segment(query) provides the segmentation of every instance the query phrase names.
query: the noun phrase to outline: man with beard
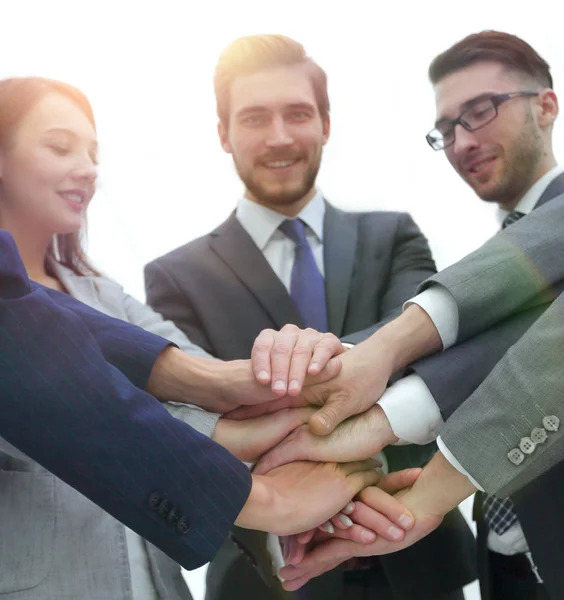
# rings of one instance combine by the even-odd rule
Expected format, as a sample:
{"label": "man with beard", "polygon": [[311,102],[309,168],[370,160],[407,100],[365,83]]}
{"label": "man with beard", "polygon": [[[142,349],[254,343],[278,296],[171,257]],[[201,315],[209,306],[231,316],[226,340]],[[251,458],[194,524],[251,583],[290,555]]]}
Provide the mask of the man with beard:
{"label": "man with beard", "polygon": [[[558,206],[564,199],[564,168],[556,163],[551,135],[559,109],[548,64],[530,45],[515,36],[501,32],[487,31],[466,37],[434,59],[428,72],[435,91],[437,121],[426,139],[434,150],[444,151],[449,162],[480,199],[498,204],[501,233],[487,243],[488,253],[479,252],[431,278],[414,302],[424,308],[440,335],[435,351],[441,347],[447,351],[411,364],[412,374],[387,389],[379,403],[390,419],[391,435],[413,443],[427,443],[441,430],[439,446],[451,463],[491,493],[476,496],[474,514],[477,521],[481,594],[484,600],[524,600],[562,597],[561,485],[564,465],[552,447],[548,436],[559,430],[561,397],[550,398],[551,379],[561,380],[561,333],[557,319],[564,300],[560,256],[540,244],[543,235],[552,240],[563,234]],[[376,432],[368,424],[368,413],[348,420],[331,437],[303,439],[281,458],[281,446],[268,457],[270,469],[288,460],[354,459],[343,443],[348,437],[350,446],[366,448],[363,438],[376,441]],[[428,340],[418,319],[412,328],[395,332],[396,338],[406,340],[412,357],[420,355],[415,333]],[[349,387],[361,380],[360,399],[379,384],[357,370],[348,371]],[[331,405],[332,425],[348,417],[340,396],[341,406]],[[540,296],[519,305],[513,303],[535,284]],[[554,225],[535,225],[545,210],[554,211]],[[528,468],[532,473],[522,491],[515,484]],[[363,360],[381,366],[381,358],[364,350]],[[404,402],[405,412],[388,413],[388,407]],[[438,480],[436,494],[443,494],[447,480]],[[531,464],[544,461],[546,474]],[[397,351],[391,345],[384,349],[388,356]],[[326,548],[335,561],[336,546]],[[511,494],[511,499],[499,499],[494,494]],[[543,314],[556,295],[559,299]]]}
{"label": "man with beard", "polygon": [[[206,351],[222,359],[248,358],[258,333],[266,329],[288,328],[288,345],[294,345],[292,325],[333,332],[346,342],[360,342],[374,331],[376,324],[397,314],[403,302],[414,294],[418,284],[436,270],[425,238],[408,214],[395,212],[348,213],[335,208],[323,198],[315,186],[324,146],[330,133],[329,103],[325,73],[294,40],[278,35],[262,35],[237,39],[220,56],[214,80],[219,120],[219,136],[223,149],[231,154],[245,189],[234,213],[212,233],[185,245],[146,266],[147,301]],[[474,579],[472,536],[457,509],[437,532],[416,548],[386,558],[357,561],[310,584],[304,592],[308,600],[370,597],[399,600],[463,599],[462,586]],[[273,576],[264,536],[235,529],[232,543],[226,543],[208,570],[207,600],[289,598]],[[411,447],[393,449],[385,455],[391,470],[424,464],[436,449]],[[281,394],[299,388],[299,382],[277,380],[273,366],[272,388]],[[352,524],[343,514],[342,522],[326,523],[327,530]],[[261,335],[263,344],[269,344],[268,332]],[[258,565],[262,581],[253,567]]]}

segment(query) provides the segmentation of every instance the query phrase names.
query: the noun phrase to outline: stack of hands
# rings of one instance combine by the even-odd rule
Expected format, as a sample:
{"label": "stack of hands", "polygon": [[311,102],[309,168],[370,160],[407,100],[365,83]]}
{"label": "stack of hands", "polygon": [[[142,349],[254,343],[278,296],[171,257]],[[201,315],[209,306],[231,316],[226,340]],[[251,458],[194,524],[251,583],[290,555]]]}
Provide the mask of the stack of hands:
{"label": "stack of hands", "polygon": [[254,343],[251,361],[213,362],[215,385],[213,393],[198,399],[201,407],[224,414],[218,422],[213,438],[244,462],[254,463],[252,494],[235,524],[244,527],[271,532],[280,536],[286,566],[279,571],[286,590],[295,591],[310,579],[353,557],[387,554],[409,546],[435,529],[447,512],[472,490],[453,496],[432,494],[434,473],[443,467],[437,455],[426,469],[409,469],[384,476],[373,456],[397,440],[383,411],[377,403],[391,376],[406,358],[393,351],[393,344],[386,344],[386,329],[347,351],[336,336],[288,325],[280,331],[264,330]]}

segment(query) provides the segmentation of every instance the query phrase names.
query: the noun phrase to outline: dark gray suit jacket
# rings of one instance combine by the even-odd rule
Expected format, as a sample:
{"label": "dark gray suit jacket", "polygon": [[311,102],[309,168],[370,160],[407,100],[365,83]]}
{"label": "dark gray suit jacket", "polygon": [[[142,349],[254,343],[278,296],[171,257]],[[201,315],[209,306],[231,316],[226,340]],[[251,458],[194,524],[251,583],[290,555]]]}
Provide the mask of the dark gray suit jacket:
{"label": "dark gray suit jacket", "polygon": [[[288,323],[303,325],[284,286],[233,214],[212,233],[179,248],[147,265],[145,272],[148,303],[183,330],[191,340],[222,359],[248,358],[257,333],[266,328],[278,329]],[[391,212],[347,213],[327,204],[324,225],[324,264],[329,327],[332,332],[345,339],[350,333],[353,341],[364,339],[374,330],[374,324],[397,315],[404,301],[413,295],[419,283],[435,271],[427,241],[408,214]],[[398,599],[412,600],[431,597],[460,587],[475,578],[473,560],[474,540],[459,512],[455,510],[438,531],[416,547],[382,558],[382,563]],[[253,576],[233,547],[224,547],[209,569],[207,598],[274,598],[279,591],[269,590]],[[425,463],[434,451],[433,447],[409,446],[385,449],[392,469]],[[342,577],[337,569],[308,588],[308,598],[341,598]],[[247,533],[237,529],[237,542],[246,547],[255,563],[261,560]]]}
{"label": "dark gray suit jacket", "polygon": [[[438,404],[445,420],[453,418],[446,424],[443,437],[449,448],[455,449],[467,457],[465,464],[472,462],[479,468],[483,450],[476,451],[469,455],[471,444],[461,445],[463,427],[460,420],[468,414],[467,399],[474,400],[476,421],[467,421],[468,429],[474,430],[484,420],[482,433],[486,433],[488,412],[479,406],[488,400],[483,396],[496,382],[492,376],[487,387],[477,388],[511,347],[517,343],[564,289],[564,174],[557,177],[542,194],[533,213],[490,240],[479,250],[425,282],[424,287],[435,284],[444,286],[456,299],[459,310],[460,325],[458,343],[447,351],[415,363],[412,367],[424,380]],[[564,558],[564,517],[561,509],[564,475],[564,463],[560,463],[511,496],[536,563],[554,598],[564,597],[564,583],[561,576],[561,565]],[[489,469],[499,473],[500,463],[505,462],[504,476],[498,476],[498,487],[488,478],[490,492],[513,490],[527,464],[516,468],[507,457],[508,448],[502,453],[503,443],[498,434],[496,441],[497,456],[490,455]],[[483,598],[489,598],[486,557],[486,542],[487,530],[481,518],[481,503],[477,502],[474,512],[479,524],[480,576]],[[538,452],[547,454],[537,460],[546,462],[545,468],[554,464],[553,443],[539,446]],[[525,425],[519,418],[522,410],[512,423],[505,421],[500,433],[508,434],[513,423],[521,430]],[[545,406],[548,414],[555,414],[554,406]],[[536,400],[541,406],[546,399],[542,397]],[[472,440],[479,444],[481,440],[473,435]],[[516,352],[522,352],[522,346],[516,346]],[[489,395],[493,403],[497,394]],[[560,410],[559,418],[564,420],[564,414]],[[512,360],[514,353],[503,360]],[[534,417],[527,410],[531,423]],[[504,436],[509,440],[513,434]]]}

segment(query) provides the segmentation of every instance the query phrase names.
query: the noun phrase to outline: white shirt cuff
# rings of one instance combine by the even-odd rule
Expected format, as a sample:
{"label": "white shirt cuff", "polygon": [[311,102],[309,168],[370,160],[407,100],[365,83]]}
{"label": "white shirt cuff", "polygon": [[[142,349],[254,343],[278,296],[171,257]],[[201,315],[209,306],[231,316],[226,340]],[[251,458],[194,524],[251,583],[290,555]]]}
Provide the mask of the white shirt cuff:
{"label": "white shirt cuff", "polygon": [[481,491],[484,491],[484,489],[462,466],[446,446],[440,436],[436,440],[440,451],[448,462],[462,474],[467,477],[476,488]]}
{"label": "white shirt cuff", "polygon": [[454,298],[447,289],[441,286],[434,285],[404,303],[404,310],[411,304],[417,304],[426,312],[433,322],[442,340],[444,350],[454,345],[458,335],[459,315],[457,303]]}
{"label": "white shirt cuff", "polygon": [[435,440],[443,424],[443,420],[439,409],[431,393],[421,377],[415,374],[411,374],[395,383],[384,392],[378,403],[384,411],[390,423],[393,432],[400,440],[397,445],[410,443],[423,445]]}

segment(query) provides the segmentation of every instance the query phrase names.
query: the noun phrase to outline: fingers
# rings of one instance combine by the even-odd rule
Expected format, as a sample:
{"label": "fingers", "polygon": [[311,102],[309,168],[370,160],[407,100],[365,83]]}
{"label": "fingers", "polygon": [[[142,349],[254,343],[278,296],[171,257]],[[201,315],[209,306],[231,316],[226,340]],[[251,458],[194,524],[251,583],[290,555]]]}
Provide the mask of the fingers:
{"label": "fingers", "polygon": [[[359,463],[359,468],[363,468],[365,470],[358,470],[352,473],[347,476],[347,481],[353,490],[353,495],[355,495],[368,486],[375,485],[375,482],[378,482],[381,477],[381,472],[372,467],[360,466],[364,463],[371,462],[369,461],[363,461],[363,463]],[[347,463],[349,465],[356,463]]]}
{"label": "fingers", "polygon": [[[355,512],[352,516],[356,524],[362,526],[366,529],[387,540],[393,542],[401,541],[405,536],[405,531],[411,528],[414,525],[413,516],[404,510],[394,514],[396,518],[392,520],[383,512],[381,512],[362,502],[356,502]],[[388,510],[390,513],[389,507],[382,506],[382,511]],[[402,518],[405,513],[407,518]]]}
{"label": "fingers", "polygon": [[256,337],[251,353],[252,369],[255,377],[261,384],[268,384],[271,380],[271,353],[274,342],[274,335],[277,333],[272,329],[265,329]]}
{"label": "fingers", "polygon": [[313,352],[307,371],[308,375],[316,375],[322,371],[328,363],[332,357],[337,356],[343,353],[345,349],[339,339],[332,334],[324,334],[314,347]]}
{"label": "fingers", "polygon": [[299,427],[277,446],[262,456],[256,465],[254,472],[259,475],[264,474],[280,466],[287,464],[296,460],[309,460],[310,456],[307,451],[307,447],[300,443],[300,433],[308,433],[306,425]]}
{"label": "fingers", "polygon": [[295,408],[308,406],[308,402],[302,397],[297,397],[283,396],[285,397],[260,404],[244,406],[239,407],[225,414],[224,416],[233,420],[244,420],[257,417],[263,415],[274,413],[286,408]]}
{"label": "fingers", "polygon": [[411,487],[415,482],[424,469],[418,468],[412,468],[391,473],[382,478],[378,486],[382,490],[389,494],[393,494],[405,488]]}
{"label": "fingers", "polygon": [[381,471],[377,470],[381,465],[381,460],[370,458],[368,459],[348,462],[339,464],[338,468],[342,470],[348,477],[359,472],[366,472],[373,471],[373,474],[379,482],[382,477]]}
{"label": "fingers", "polygon": [[[345,529],[336,529],[332,537],[340,539],[347,540],[360,544],[364,544],[373,543],[377,538],[376,533],[358,524],[354,523],[351,526]],[[291,564],[297,564],[296,562]]]}

